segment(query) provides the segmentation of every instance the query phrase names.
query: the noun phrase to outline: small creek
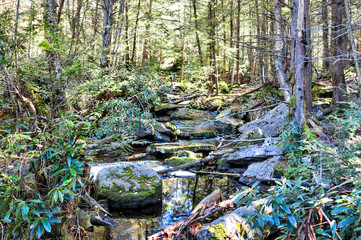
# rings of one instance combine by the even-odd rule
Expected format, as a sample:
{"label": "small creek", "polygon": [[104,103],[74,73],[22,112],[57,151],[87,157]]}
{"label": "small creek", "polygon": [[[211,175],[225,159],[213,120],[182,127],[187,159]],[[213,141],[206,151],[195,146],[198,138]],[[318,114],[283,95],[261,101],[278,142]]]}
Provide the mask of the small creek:
{"label": "small creek", "polygon": [[[169,174],[168,178],[163,178],[162,204],[158,206],[151,206],[151,209],[146,209],[141,212],[134,210],[130,212],[120,212],[112,213],[118,225],[103,227],[94,227],[94,232],[89,233],[90,238],[94,240],[143,240],[154,233],[187,217],[195,206],[205,197],[213,191],[220,188],[227,198],[231,194],[235,193],[236,189],[229,182],[228,177],[220,178],[205,176],[197,176],[193,173],[188,171],[178,171]],[[176,122],[176,126],[184,136],[175,142],[189,141],[199,143],[210,143],[216,146],[219,144],[219,137],[211,133],[200,138],[197,131],[199,125],[206,125],[213,129],[214,134],[213,121],[203,122],[195,122],[187,124]],[[164,159],[161,159],[151,156],[145,154],[145,149],[139,149],[129,159],[136,162],[147,165],[157,171],[166,168],[162,163]],[[91,175],[96,175],[99,170],[106,166],[121,164],[123,162],[110,162],[106,163],[96,163],[91,166]],[[192,140],[192,136],[196,138]]]}

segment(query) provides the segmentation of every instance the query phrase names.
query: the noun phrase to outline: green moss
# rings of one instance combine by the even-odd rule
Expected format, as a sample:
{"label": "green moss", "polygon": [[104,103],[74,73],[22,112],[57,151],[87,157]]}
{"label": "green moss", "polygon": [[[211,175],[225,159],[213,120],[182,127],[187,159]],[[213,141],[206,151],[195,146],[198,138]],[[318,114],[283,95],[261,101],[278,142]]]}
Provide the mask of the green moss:
{"label": "green moss", "polygon": [[210,232],[212,233],[212,237],[218,240],[225,240],[229,239],[228,234],[226,228],[223,223],[220,223],[215,225],[210,228]]}
{"label": "green moss", "polygon": [[191,163],[200,159],[201,158],[197,158],[181,157],[173,157],[166,159],[164,163],[165,164],[169,166],[176,167],[174,166],[179,166],[185,164]]}

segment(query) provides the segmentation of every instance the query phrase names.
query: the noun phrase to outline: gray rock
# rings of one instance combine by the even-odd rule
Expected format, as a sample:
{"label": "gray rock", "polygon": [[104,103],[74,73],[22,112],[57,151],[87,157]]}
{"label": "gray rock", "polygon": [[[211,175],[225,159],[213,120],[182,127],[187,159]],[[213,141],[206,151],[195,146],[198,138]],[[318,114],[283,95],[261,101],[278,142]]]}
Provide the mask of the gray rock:
{"label": "gray rock", "polygon": [[178,123],[177,122],[177,127],[179,130],[179,136],[185,138],[196,139],[207,138],[211,138],[216,136],[216,132],[214,126],[214,122],[212,121],[182,121]]}
{"label": "gray rock", "polygon": [[153,126],[152,126],[147,125],[143,126],[139,128],[135,131],[135,135],[136,139],[148,138],[153,136],[155,132],[154,128],[153,127]]}
{"label": "gray rock", "polygon": [[238,124],[240,123],[240,120],[227,116],[223,116],[225,117],[217,118],[215,119],[214,124],[216,131],[221,134],[233,134],[236,132]]}
{"label": "gray rock", "polygon": [[155,131],[155,133],[153,137],[153,140],[157,141],[166,142],[170,142],[171,140],[172,139],[168,136],[157,131]]}
{"label": "gray rock", "polygon": [[283,151],[282,146],[278,146],[273,142],[265,143],[261,146],[255,145],[244,146],[232,153],[226,154],[222,156],[218,162],[219,168],[223,169],[224,168],[235,167],[239,167],[251,164],[252,162],[265,160],[274,156],[279,156],[283,155]]}
{"label": "gray rock", "polygon": [[248,168],[243,174],[244,177],[266,178],[270,178],[273,176],[274,168],[282,157],[280,156],[276,156],[259,163],[252,163],[252,164],[248,166]]}
{"label": "gray rock", "polygon": [[162,200],[162,182],[160,177],[153,168],[135,163],[125,163],[120,165],[106,167],[99,171],[96,177],[96,185],[98,197],[107,199],[108,201],[109,208],[116,209],[137,208],[146,206],[151,204],[155,204]]}
{"label": "gray rock", "polygon": [[252,130],[257,128],[261,130],[263,135],[267,137],[275,137],[279,135],[288,123],[288,119],[289,109],[287,105],[285,104],[280,104],[280,105],[270,111],[261,118],[251,122],[247,123],[244,125],[238,128],[238,131],[242,134],[241,138],[247,138],[247,133],[248,133]]}
{"label": "gray rock", "polygon": [[185,108],[179,108],[171,114],[171,120],[195,120],[199,121],[204,120],[209,120],[213,119],[212,115],[209,112],[200,110]]}
{"label": "gray rock", "polygon": [[176,142],[174,143],[156,143],[151,145],[147,147],[146,151],[150,154],[171,155],[179,151],[184,150],[195,152],[208,152],[217,150],[215,144],[210,143],[194,142]]}
{"label": "gray rock", "polygon": [[176,127],[175,129],[171,129],[169,124],[164,124],[157,122],[155,122],[153,126],[156,132],[158,132],[158,133],[166,135],[170,137],[176,137],[177,133],[176,135]]}
{"label": "gray rock", "polygon": [[[259,228],[252,229],[253,222],[247,224],[248,218],[243,215],[247,214],[254,213],[259,205],[263,203],[263,200],[254,202],[250,207],[241,207],[230,213],[212,222],[208,225],[203,227],[196,236],[198,240],[215,240],[222,239],[253,240],[261,240],[265,239],[269,234],[269,229],[264,230]],[[271,212],[271,208],[267,208],[266,212]]]}

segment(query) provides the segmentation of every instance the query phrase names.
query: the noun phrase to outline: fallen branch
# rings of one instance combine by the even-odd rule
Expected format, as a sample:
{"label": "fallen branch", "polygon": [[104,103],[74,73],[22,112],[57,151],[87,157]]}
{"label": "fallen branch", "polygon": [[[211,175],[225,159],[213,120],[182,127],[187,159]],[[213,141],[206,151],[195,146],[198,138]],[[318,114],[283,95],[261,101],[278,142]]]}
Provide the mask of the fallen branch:
{"label": "fallen branch", "polygon": [[228,149],[230,150],[226,150],[215,152],[211,152],[209,156],[206,157],[191,163],[185,164],[179,166],[166,169],[157,171],[158,174],[163,174],[176,171],[183,169],[187,169],[200,165],[204,163],[207,163],[215,159],[220,155],[221,155],[235,151],[232,149]]}
{"label": "fallen branch", "polygon": [[81,198],[91,206],[102,211],[109,216],[113,216],[107,211],[94,199],[93,199],[86,191],[84,195],[81,195]]}

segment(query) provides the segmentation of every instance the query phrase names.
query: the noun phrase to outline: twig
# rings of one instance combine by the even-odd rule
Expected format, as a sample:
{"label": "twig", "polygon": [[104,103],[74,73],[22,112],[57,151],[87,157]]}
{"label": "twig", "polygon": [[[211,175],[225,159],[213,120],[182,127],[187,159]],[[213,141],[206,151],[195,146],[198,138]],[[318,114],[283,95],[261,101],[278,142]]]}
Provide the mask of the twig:
{"label": "twig", "polygon": [[113,216],[107,211],[94,199],[93,199],[86,191],[84,195],[81,195],[81,198],[96,209],[98,208],[99,209],[105,213],[110,216]]}

